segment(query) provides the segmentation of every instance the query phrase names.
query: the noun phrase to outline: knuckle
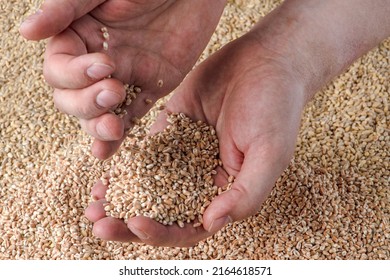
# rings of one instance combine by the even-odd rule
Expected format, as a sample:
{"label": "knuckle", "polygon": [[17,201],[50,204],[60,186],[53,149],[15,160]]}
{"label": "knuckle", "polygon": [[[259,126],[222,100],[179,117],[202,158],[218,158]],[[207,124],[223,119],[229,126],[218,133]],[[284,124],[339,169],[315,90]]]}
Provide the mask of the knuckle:
{"label": "knuckle", "polygon": [[77,103],[76,103],[77,108],[76,108],[78,116],[88,120],[98,117],[107,111],[106,110],[106,109],[100,106],[95,102],[97,101],[85,100],[81,100],[81,102]]}
{"label": "knuckle", "polygon": [[89,119],[93,118],[95,114],[94,114],[96,110],[95,110],[94,106],[88,106],[88,104],[79,104],[77,108],[77,115],[85,119]]}

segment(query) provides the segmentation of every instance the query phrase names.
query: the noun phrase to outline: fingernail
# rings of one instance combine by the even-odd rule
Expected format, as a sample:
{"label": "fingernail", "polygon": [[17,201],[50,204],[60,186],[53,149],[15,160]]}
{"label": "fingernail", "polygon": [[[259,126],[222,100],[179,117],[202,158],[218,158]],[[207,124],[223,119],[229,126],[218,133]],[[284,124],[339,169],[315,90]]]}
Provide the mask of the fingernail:
{"label": "fingernail", "polygon": [[96,102],[100,107],[105,108],[110,108],[120,103],[121,101],[121,96],[116,93],[116,92],[108,90],[103,90],[98,94],[96,98]]}
{"label": "fingernail", "polygon": [[130,231],[142,240],[145,240],[150,238],[150,236],[143,231],[134,226],[130,224],[131,225],[128,225],[130,230],[132,230]]}
{"label": "fingernail", "polygon": [[209,232],[213,233],[216,232],[222,228],[227,224],[231,222],[233,220],[228,216],[225,216],[218,218],[211,222],[211,225],[209,226],[208,231]]}
{"label": "fingernail", "polygon": [[87,74],[90,78],[95,79],[100,79],[104,78],[108,76],[113,73],[114,68],[108,65],[100,63],[93,63],[87,70]]}
{"label": "fingernail", "polygon": [[110,134],[109,130],[105,124],[101,122],[98,122],[96,126],[96,131],[100,137],[105,138],[103,139],[108,139],[110,138]]}

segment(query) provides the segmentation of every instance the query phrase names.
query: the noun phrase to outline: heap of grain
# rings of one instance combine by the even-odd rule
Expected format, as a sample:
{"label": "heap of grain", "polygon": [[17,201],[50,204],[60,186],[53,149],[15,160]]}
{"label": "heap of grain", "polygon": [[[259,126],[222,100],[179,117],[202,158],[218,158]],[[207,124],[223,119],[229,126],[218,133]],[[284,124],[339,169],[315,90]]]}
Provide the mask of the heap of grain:
{"label": "heap of grain", "polygon": [[[92,235],[92,223],[85,218],[84,212],[90,202],[90,191],[96,180],[113,166],[120,165],[121,157],[114,157],[113,161],[99,161],[90,154],[92,139],[80,131],[77,119],[55,111],[50,88],[43,79],[42,70],[45,42],[28,42],[20,37],[18,30],[23,17],[39,8],[41,0],[11,0],[0,2],[0,33],[4,36],[0,42],[0,180],[0,259],[91,259],[95,260],[164,259],[362,259],[390,260],[390,190],[389,186],[390,170],[389,88],[390,84],[390,40],[388,39],[353,64],[349,69],[316,95],[304,112],[294,160],[277,182],[271,194],[257,214],[242,221],[229,224],[216,234],[190,248],[155,247],[142,244],[104,241]],[[218,27],[202,57],[204,59],[228,42],[242,35],[258,20],[278,4],[281,0],[230,0]],[[148,129],[159,113],[156,105],[141,122],[137,129]],[[135,140],[128,137],[123,143],[121,153],[131,150]]]}
{"label": "heap of grain", "polygon": [[183,114],[169,114],[168,119],[169,125],[164,131],[146,137],[140,142],[134,141],[133,145],[114,158],[115,165],[111,170],[105,183],[109,183],[109,188],[106,195],[107,204],[105,208],[107,215],[123,219],[127,222],[129,218],[139,215],[147,216],[166,225],[171,225],[176,221],[180,227],[184,227],[185,222],[189,223],[195,221],[194,226],[200,226],[203,220],[202,215],[212,198],[222,190],[214,185],[213,175],[216,174],[215,168],[221,163],[218,157],[218,140],[214,128],[201,121],[194,122]]}

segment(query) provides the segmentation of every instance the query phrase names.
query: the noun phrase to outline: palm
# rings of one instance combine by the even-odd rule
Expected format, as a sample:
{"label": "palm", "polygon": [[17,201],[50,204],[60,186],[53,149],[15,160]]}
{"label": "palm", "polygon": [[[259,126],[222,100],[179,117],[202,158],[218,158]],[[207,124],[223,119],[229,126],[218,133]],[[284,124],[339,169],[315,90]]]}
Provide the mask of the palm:
{"label": "palm", "polygon": [[[267,189],[251,189],[253,199],[258,201],[244,205],[238,205],[233,220],[239,220],[256,211],[260,205],[259,197],[265,199],[273,184],[286,166],[292,156],[299,127],[301,111],[304,105],[302,97],[304,89],[296,82],[283,63],[283,58],[279,58],[268,50],[259,50],[259,44],[248,35],[228,45],[196,69],[185,81],[167,105],[167,110],[184,112],[195,119],[202,119],[215,126],[220,142],[220,155],[226,172],[237,177],[240,187],[252,185],[248,178],[260,177],[267,178]],[[213,210],[224,207],[225,200],[220,206],[214,206]],[[156,129],[162,129],[162,123],[156,125]]]}
{"label": "palm", "polygon": [[[109,0],[100,5],[100,0],[73,3],[82,6],[77,8],[72,17],[66,16],[67,20],[77,18],[62,32],[50,39],[45,56],[45,78],[55,88],[54,97],[57,107],[64,112],[78,117],[83,129],[95,138],[92,148],[92,153],[99,158],[107,158],[115,152],[126,135],[122,132],[133,124],[129,121],[134,117],[142,117],[152,106],[152,102],[143,102],[148,99],[154,102],[177,87],[195,63],[213,33],[223,9],[224,1],[187,1],[157,0],[151,1]],[[121,83],[132,84],[142,87],[143,98],[138,98],[126,108],[128,113],[122,120],[107,113],[111,105],[95,106],[97,92],[103,88],[116,92],[124,92]],[[109,81],[101,81],[107,74],[100,74],[91,78],[86,69],[96,63],[109,65],[114,71],[104,71],[114,78]],[[32,39],[42,36],[38,25],[26,32]],[[104,47],[105,39],[101,30],[103,27],[107,28],[109,36],[108,47]],[[96,132],[99,123],[105,127],[105,134]],[[52,27],[47,33],[55,32],[56,27]],[[59,28],[68,23],[64,19]],[[48,20],[52,13],[46,12]]]}
{"label": "palm", "polygon": [[[107,27],[110,37],[108,42],[109,47],[106,53],[116,62],[116,70],[113,76],[123,82],[141,86],[144,92],[155,96],[154,100],[166,94],[177,86],[182,80],[186,74],[190,70],[208,41],[215,27],[207,24],[206,33],[202,26],[194,26],[187,12],[194,4],[188,5],[188,1],[169,1],[165,0],[145,1],[131,1],[111,0],[99,6],[73,23],[70,28],[74,30],[70,39],[75,43],[74,47],[79,49],[80,53],[103,52],[103,38],[100,30],[103,26]],[[162,87],[156,86],[160,80],[164,83]]]}

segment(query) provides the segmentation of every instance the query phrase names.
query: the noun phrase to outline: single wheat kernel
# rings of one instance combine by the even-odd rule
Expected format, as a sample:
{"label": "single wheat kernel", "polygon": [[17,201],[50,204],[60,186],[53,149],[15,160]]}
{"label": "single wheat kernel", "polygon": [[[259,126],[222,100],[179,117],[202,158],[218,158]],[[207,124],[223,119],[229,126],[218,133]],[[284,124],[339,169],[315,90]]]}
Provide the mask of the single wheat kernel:
{"label": "single wheat kernel", "polygon": [[180,220],[178,220],[177,223],[179,226],[179,227],[184,228],[184,222]]}
{"label": "single wheat kernel", "polygon": [[133,117],[131,120],[133,124],[139,125],[140,123],[140,119],[136,117]]}
{"label": "single wheat kernel", "polygon": [[135,86],[134,88],[134,92],[138,94],[142,92],[142,91],[140,87]]}
{"label": "single wheat kernel", "polygon": [[108,42],[104,41],[103,44],[103,49],[107,51],[108,49]]}

